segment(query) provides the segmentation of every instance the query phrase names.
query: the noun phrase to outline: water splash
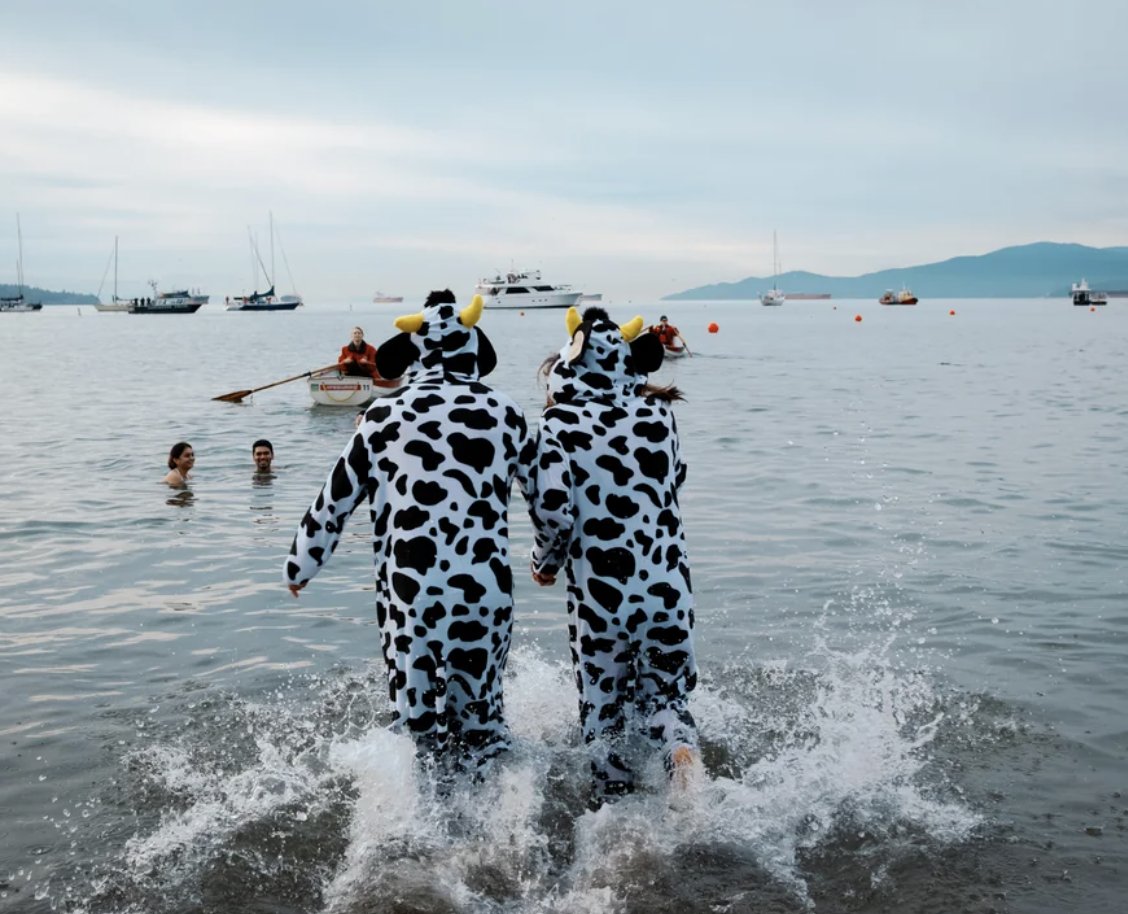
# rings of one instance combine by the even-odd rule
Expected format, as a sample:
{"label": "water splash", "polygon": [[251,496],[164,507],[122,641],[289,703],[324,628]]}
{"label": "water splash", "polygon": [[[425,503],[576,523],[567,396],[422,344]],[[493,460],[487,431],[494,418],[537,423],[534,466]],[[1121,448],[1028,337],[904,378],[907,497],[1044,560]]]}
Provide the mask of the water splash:
{"label": "water splash", "polygon": [[475,783],[435,778],[417,761],[411,740],[388,731],[377,691],[380,673],[302,680],[258,703],[230,696],[192,702],[193,724],[128,753],[122,803],[142,810],[138,825],[106,872],[50,896],[81,912],[229,911],[242,906],[351,914],[364,911],[532,912],[674,910],[696,896],[730,906],[739,898],[795,911],[810,909],[818,870],[849,860],[871,881],[881,882],[904,848],[941,847],[969,839],[979,819],[957,799],[932,759],[933,744],[947,720],[945,700],[927,675],[906,672],[885,660],[889,645],[844,652],[820,639],[804,665],[732,663],[702,682],[691,703],[701,731],[708,776],[685,792],[671,793],[657,758],[644,765],[640,792],[595,812],[588,808],[587,760],[579,738],[570,669],[530,649],[514,652],[507,678],[507,708],[516,746]]}

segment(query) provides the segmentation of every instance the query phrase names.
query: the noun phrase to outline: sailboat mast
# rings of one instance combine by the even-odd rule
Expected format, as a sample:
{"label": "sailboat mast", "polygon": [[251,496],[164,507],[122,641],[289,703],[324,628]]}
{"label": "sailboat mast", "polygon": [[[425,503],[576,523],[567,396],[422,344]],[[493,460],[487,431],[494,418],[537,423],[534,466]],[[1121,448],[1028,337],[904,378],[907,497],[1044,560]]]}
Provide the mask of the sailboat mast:
{"label": "sailboat mast", "polygon": [[114,265],[114,287],[113,300],[116,304],[118,297],[118,236],[115,236]]}
{"label": "sailboat mast", "polygon": [[19,213],[17,213],[17,231],[18,249],[17,272],[18,295],[22,295],[23,278],[22,259],[22,233]]}
{"label": "sailboat mast", "polygon": [[276,275],[275,254],[274,237],[273,218],[272,211],[269,211],[270,240],[271,246],[271,274],[269,278],[270,285],[273,289]]}

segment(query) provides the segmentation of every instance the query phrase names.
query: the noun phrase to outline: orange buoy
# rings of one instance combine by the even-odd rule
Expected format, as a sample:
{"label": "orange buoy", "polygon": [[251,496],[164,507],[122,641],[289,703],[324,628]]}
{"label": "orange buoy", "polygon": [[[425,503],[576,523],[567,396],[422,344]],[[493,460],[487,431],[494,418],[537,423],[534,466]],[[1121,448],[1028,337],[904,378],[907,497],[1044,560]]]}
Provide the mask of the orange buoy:
{"label": "orange buoy", "polygon": [[1090,307],[1090,312],[1095,313],[1095,307],[1093,306]]}
{"label": "orange buoy", "polygon": [[854,318],[855,323],[856,322],[862,322],[863,318],[860,314],[856,314]]}
{"label": "orange buoy", "polygon": [[708,324],[707,329],[709,333],[717,333],[719,330],[719,326],[716,322],[712,322]]}
{"label": "orange buoy", "polygon": [[949,313],[950,316],[954,316],[956,312],[955,311],[954,309],[950,309],[948,313]]}

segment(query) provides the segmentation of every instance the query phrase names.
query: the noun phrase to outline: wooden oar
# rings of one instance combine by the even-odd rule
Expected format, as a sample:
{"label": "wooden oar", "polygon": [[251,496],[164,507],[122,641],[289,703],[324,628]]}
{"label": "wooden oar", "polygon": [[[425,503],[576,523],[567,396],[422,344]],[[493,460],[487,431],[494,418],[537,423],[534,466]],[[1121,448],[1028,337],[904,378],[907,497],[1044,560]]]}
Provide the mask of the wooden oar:
{"label": "wooden oar", "polygon": [[253,393],[318,374],[339,367],[338,362],[324,367],[312,370],[258,387],[250,389],[239,390],[211,398],[217,401],[238,402]]}

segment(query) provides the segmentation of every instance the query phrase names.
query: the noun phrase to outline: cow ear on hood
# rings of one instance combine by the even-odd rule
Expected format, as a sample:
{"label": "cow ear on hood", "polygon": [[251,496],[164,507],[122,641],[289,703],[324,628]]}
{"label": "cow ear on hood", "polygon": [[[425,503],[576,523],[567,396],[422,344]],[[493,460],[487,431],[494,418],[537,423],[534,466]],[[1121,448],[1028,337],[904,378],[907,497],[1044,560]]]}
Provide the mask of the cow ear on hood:
{"label": "cow ear on hood", "polygon": [[649,374],[655,371],[661,366],[664,356],[664,347],[656,334],[645,332],[640,334],[629,344],[634,368],[637,373]]}
{"label": "cow ear on hood", "polygon": [[473,331],[477,336],[477,345],[478,351],[477,360],[479,377],[484,377],[495,369],[497,362],[496,352],[489,339],[480,328],[474,327]]}
{"label": "cow ear on hood", "polygon": [[378,372],[383,378],[391,380],[400,378],[404,373],[420,356],[419,349],[411,339],[411,333],[403,332],[387,340],[378,347],[376,357],[376,367]]}

